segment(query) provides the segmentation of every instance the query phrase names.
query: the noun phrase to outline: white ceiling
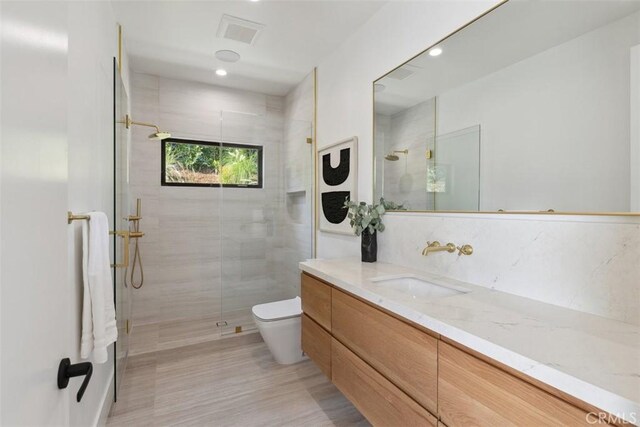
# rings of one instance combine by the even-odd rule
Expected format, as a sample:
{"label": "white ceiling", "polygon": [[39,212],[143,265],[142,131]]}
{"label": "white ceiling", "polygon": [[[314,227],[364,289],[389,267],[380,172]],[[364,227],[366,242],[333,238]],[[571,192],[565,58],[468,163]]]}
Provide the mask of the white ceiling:
{"label": "white ceiling", "polygon": [[386,76],[379,80],[385,87],[384,91],[375,93],[376,113],[391,115],[466,83],[471,82],[560,44],[640,10],[640,0],[604,0],[520,1],[512,0],[487,15],[441,43],[443,54],[433,58],[425,52],[401,67],[411,70],[414,74],[402,80],[393,79]]}
{"label": "white ceiling", "polygon": [[[210,83],[276,95],[284,95],[305,77],[322,58],[328,55],[381,8],[385,1],[294,1],[264,0],[253,2],[246,0],[224,1],[113,1],[117,21],[122,25],[126,48],[133,70],[167,77]],[[217,38],[216,33],[223,13],[266,25],[253,46],[231,40]],[[232,64],[219,62],[214,56],[215,50],[230,49],[240,53],[241,61]],[[219,66],[225,68],[229,74],[223,78],[216,76],[213,71]]]}

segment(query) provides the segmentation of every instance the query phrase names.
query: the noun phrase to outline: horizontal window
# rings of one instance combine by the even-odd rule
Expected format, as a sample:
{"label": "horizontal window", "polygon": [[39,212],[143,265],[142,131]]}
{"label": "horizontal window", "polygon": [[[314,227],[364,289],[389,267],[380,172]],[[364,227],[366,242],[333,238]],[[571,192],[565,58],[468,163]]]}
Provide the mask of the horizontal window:
{"label": "horizontal window", "polygon": [[262,188],[263,177],[262,158],[262,146],[234,144],[168,138],[162,141],[162,186],[194,186]]}

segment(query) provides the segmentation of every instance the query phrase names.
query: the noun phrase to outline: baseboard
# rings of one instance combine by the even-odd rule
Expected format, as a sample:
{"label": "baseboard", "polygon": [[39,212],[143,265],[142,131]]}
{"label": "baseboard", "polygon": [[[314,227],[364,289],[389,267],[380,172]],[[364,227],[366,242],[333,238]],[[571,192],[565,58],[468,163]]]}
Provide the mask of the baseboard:
{"label": "baseboard", "polygon": [[96,418],[93,423],[94,427],[103,427],[106,425],[107,419],[113,403],[114,391],[114,370],[112,370],[108,380],[109,385],[106,389],[102,397],[102,402],[101,409],[98,413]]}

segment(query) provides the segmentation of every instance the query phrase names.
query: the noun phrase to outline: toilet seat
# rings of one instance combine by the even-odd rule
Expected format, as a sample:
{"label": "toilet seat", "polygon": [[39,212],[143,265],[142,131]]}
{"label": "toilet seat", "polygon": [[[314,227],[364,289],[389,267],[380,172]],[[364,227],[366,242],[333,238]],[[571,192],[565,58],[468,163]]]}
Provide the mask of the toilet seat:
{"label": "toilet seat", "polygon": [[296,297],[291,299],[279,301],[257,305],[252,308],[252,313],[258,320],[266,322],[271,322],[300,316],[302,314],[301,301],[300,297]]}

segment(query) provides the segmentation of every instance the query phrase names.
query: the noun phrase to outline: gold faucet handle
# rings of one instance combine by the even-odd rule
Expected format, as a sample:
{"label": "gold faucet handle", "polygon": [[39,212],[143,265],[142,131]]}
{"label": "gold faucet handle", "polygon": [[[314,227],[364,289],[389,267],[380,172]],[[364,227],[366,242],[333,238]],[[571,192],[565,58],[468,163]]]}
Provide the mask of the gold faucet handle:
{"label": "gold faucet handle", "polygon": [[458,253],[459,256],[463,255],[467,255],[468,256],[473,254],[473,248],[471,245],[467,244],[464,245],[456,248],[459,252]]}

